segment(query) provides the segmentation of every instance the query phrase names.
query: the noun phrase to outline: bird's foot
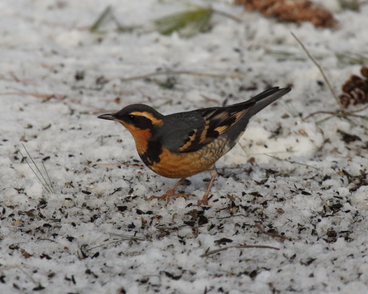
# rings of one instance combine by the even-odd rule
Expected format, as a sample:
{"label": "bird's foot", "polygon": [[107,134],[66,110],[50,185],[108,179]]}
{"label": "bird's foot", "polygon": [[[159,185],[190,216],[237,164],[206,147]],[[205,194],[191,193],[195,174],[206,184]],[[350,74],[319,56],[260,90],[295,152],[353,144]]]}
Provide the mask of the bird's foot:
{"label": "bird's foot", "polygon": [[146,201],[150,201],[154,199],[162,200],[166,200],[167,204],[168,202],[169,204],[171,197],[180,197],[187,196],[191,193],[174,193],[174,191],[170,189],[166,193],[161,196],[151,196],[150,198],[146,199]]}
{"label": "bird's foot", "polygon": [[214,180],[217,175],[217,171],[214,167],[210,170],[211,178],[205,193],[202,199],[203,200],[198,201],[197,206],[208,206],[208,197],[210,193],[211,188],[213,184]]}
{"label": "bird's foot", "polygon": [[203,200],[198,201],[197,206],[208,206],[208,193],[205,193],[202,199]]}
{"label": "bird's foot", "polygon": [[189,195],[191,193],[175,193],[175,189],[186,179],[184,178],[182,178],[171,188],[163,195],[161,196],[151,196],[150,198],[146,199],[146,201],[150,201],[154,199],[162,200],[166,200],[167,203],[169,203],[171,197],[180,197]]}

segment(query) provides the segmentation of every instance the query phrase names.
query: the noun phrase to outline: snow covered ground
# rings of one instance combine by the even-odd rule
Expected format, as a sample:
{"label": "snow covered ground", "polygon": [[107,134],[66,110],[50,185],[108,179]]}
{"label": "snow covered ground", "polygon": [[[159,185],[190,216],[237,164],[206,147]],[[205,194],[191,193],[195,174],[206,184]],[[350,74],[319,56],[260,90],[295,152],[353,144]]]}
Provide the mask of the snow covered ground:
{"label": "snow covered ground", "polygon": [[[214,7],[241,18],[241,23],[221,16],[214,16],[211,31],[186,39],[177,35],[163,36],[152,30],[151,20],[187,8],[181,4],[154,0],[130,1],[13,0],[0,2],[0,123],[0,293],[278,293],[368,293],[368,175],[368,121],[361,117],[333,118],[323,121],[329,114],[308,115],[320,110],[334,112],[339,109],[319,71],[292,36],[292,31],[318,60],[337,93],[351,74],[359,74],[361,64],[352,64],[337,58],[338,54],[354,53],[368,56],[368,5],[363,5],[360,12],[339,9],[337,0],[323,1],[334,13],[341,26],[337,29],[317,29],[310,24],[279,23],[220,1],[213,3]],[[191,184],[180,189],[191,193],[190,197],[174,199],[168,204],[155,200],[147,203],[146,198],[164,193],[176,181],[159,176],[142,166],[129,133],[119,124],[97,119],[97,115],[118,110],[131,103],[146,103],[166,114],[181,111],[243,101],[271,86],[293,87],[290,93],[255,116],[238,145],[218,162],[219,174],[212,189],[209,208],[194,206],[204,193],[209,175],[205,173],[188,178]],[[112,22],[106,24],[105,33],[92,33],[88,30],[108,4],[112,4],[113,13],[122,26],[144,26],[127,33],[116,33]],[[47,179],[42,167],[43,161],[55,191],[47,192],[22,156],[32,157]],[[189,71],[203,74],[160,75],[127,81],[121,79],[160,71]],[[288,239],[262,233],[262,229],[281,235]],[[368,117],[368,109],[355,114]],[[348,110],[359,110],[360,105]]]}

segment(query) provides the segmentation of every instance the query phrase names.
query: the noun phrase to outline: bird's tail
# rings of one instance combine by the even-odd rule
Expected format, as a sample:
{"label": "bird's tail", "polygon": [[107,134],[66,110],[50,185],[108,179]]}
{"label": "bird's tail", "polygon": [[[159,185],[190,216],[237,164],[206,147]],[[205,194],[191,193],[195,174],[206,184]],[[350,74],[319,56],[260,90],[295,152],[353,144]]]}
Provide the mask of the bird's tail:
{"label": "bird's tail", "polygon": [[255,102],[255,103],[249,110],[245,115],[249,118],[248,119],[260,111],[264,108],[284,95],[291,91],[290,87],[285,88],[273,87],[259,94],[247,101],[248,103]]}
{"label": "bird's tail", "polygon": [[243,107],[248,108],[244,115],[240,120],[240,121],[232,126],[232,131],[227,133],[227,135],[230,139],[235,144],[242,134],[246,128],[250,118],[257,113],[266,107],[270,104],[289,92],[291,90],[289,87],[280,89],[279,87],[275,87],[265,91],[246,101],[238,104],[232,105],[232,107]]}

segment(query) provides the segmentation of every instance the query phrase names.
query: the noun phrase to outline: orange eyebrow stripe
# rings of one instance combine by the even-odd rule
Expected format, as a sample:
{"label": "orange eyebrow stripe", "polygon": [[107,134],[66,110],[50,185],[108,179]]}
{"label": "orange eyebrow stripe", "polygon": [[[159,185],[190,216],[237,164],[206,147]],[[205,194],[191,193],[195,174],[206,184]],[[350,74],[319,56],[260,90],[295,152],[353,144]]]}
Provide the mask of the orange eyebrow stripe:
{"label": "orange eyebrow stripe", "polygon": [[157,126],[162,126],[163,122],[163,121],[154,117],[155,116],[148,112],[144,112],[134,111],[136,112],[132,112],[129,114],[133,115],[145,117],[152,121],[153,124]]}

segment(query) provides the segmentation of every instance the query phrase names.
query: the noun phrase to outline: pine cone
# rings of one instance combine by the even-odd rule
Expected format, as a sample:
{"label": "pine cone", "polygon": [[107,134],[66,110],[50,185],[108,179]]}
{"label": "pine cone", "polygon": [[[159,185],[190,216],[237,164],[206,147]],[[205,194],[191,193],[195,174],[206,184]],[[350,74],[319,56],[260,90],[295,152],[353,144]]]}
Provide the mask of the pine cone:
{"label": "pine cone", "polygon": [[339,97],[341,103],[344,108],[346,108],[350,105],[352,105],[368,103],[368,67],[364,66],[361,69],[362,78],[356,75],[352,75],[349,80],[342,85],[342,89],[343,93]]}
{"label": "pine cone", "polygon": [[247,10],[257,10],[266,16],[274,16],[278,18],[282,21],[287,21],[299,23],[303,21],[307,21],[311,22],[314,26],[319,27],[334,27],[337,23],[332,14],[321,6],[316,4],[309,0],[292,0],[294,1],[286,0],[235,0],[234,3],[236,5],[244,5]]}

